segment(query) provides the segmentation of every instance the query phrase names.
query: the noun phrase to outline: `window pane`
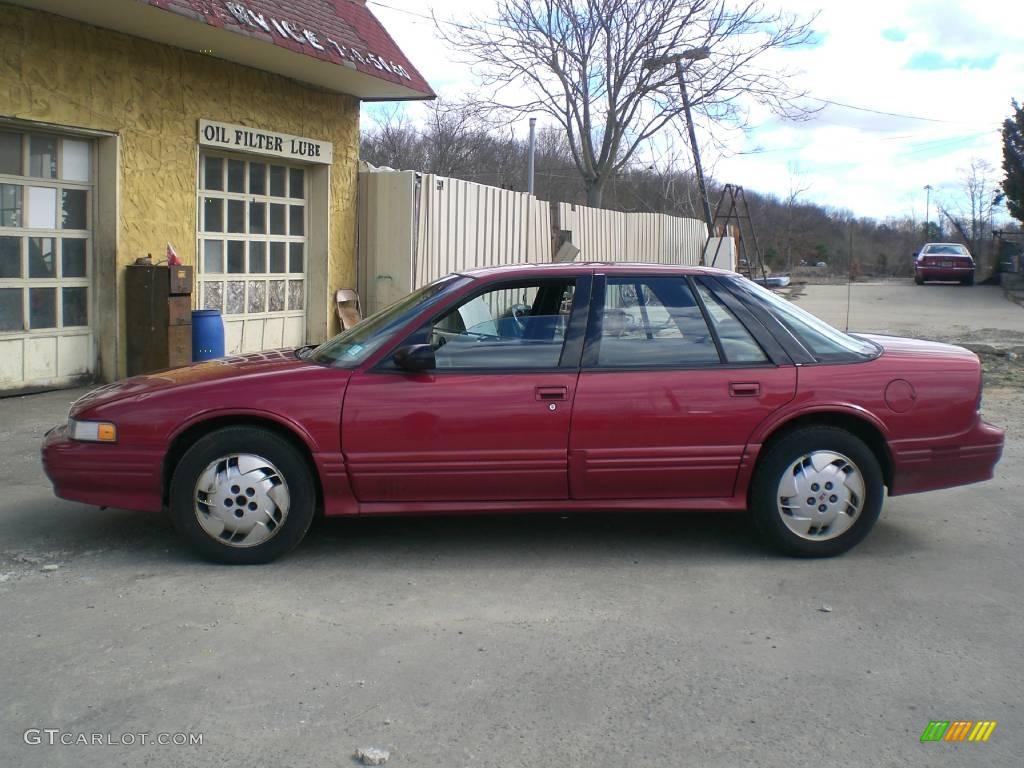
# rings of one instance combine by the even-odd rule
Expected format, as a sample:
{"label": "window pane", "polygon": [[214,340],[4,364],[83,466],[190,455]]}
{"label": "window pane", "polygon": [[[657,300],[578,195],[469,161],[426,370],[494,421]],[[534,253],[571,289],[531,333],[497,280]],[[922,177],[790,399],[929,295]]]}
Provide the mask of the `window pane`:
{"label": "window pane", "polygon": [[62,243],[62,269],[61,274],[63,278],[86,277],[86,239],[75,239],[63,238]]}
{"label": "window pane", "polygon": [[209,274],[216,274],[223,273],[224,269],[223,256],[223,242],[215,240],[206,240],[204,243],[204,253],[203,272]]}
{"label": "window pane", "polygon": [[270,204],[270,219],[269,230],[271,234],[277,234],[282,235],[286,234],[285,227],[285,212],[286,206],[282,204]]}
{"label": "window pane", "polygon": [[90,142],[68,139],[64,138],[62,142],[62,178],[73,181],[87,182],[90,177]]}
{"label": "window pane", "polygon": [[21,237],[0,237],[0,278],[20,278],[22,274],[21,255]]}
{"label": "window pane", "polygon": [[211,232],[223,232],[223,199],[219,198],[204,198],[204,231]]}
{"label": "window pane", "polygon": [[291,310],[300,310],[304,308],[304,280],[288,280],[288,308]]}
{"label": "window pane", "polygon": [[289,187],[290,197],[300,199],[304,199],[304,169],[300,168],[293,168],[288,171],[290,180]]}
{"label": "window pane", "polygon": [[55,229],[57,218],[57,190],[53,188],[28,187],[28,203],[29,209],[27,226],[31,228],[38,228]]}
{"label": "window pane", "polygon": [[204,164],[204,188],[210,190],[223,190],[223,159],[218,157],[205,157]]}
{"label": "window pane", "polygon": [[303,243],[289,243],[289,272],[296,273],[302,273],[304,270]]}
{"label": "window pane", "polygon": [[0,132],[0,174],[22,175],[22,138],[20,134],[5,132]]}
{"label": "window pane", "polygon": [[282,273],[286,272],[285,255],[285,248],[286,244],[282,242],[270,242],[270,267],[269,271],[273,273]]}
{"label": "window pane", "polygon": [[264,195],[266,192],[266,164],[253,162],[249,164],[249,190],[250,194],[259,195]]}
{"label": "window pane", "polygon": [[249,232],[252,234],[262,234],[266,233],[266,203],[251,202],[249,205]]}
{"label": "window pane", "polygon": [[29,241],[29,278],[56,278],[56,268],[54,256],[54,238],[47,238],[31,237]]}
{"label": "window pane", "polygon": [[29,288],[29,295],[30,306],[29,311],[29,329],[48,328],[56,327],[56,288]]}
{"label": "window pane", "polygon": [[19,288],[5,288],[0,290],[0,332],[19,331],[24,331],[23,302],[23,291]]}
{"label": "window pane", "polygon": [[57,172],[56,138],[44,136],[30,136],[30,176],[42,178],[56,178]]}
{"label": "window pane", "polygon": [[9,227],[22,227],[22,189],[21,185],[0,184],[0,226]]}
{"label": "window pane", "polygon": [[62,194],[62,229],[87,229],[87,192],[82,190],[63,189]]}
{"label": "window pane", "polygon": [[273,312],[285,311],[285,280],[272,280],[268,282],[268,311]]}
{"label": "window pane", "polygon": [[247,311],[250,313],[262,313],[266,311],[266,283],[262,280],[256,280],[248,282],[248,300]]}
{"label": "window pane", "polygon": [[270,165],[270,196],[277,197],[285,197],[286,193],[285,188],[287,176],[285,166]]}
{"label": "window pane", "polygon": [[88,326],[87,288],[83,287],[62,288],[62,322],[64,327],[81,326]]}
{"label": "window pane", "polygon": [[305,210],[303,206],[294,205],[289,207],[290,223],[290,227],[289,234],[293,236],[300,236],[304,234],[304,214]]}
{"label": "window pane", "polygon": [[207,282],[203,284],[204,303],[203,308],[221,310],[223,303],[223,284],[219,282]]}
{"label": "window pane", "polygon": [[244,241],[228,241],[227,254],[227,273],[245,273],[245,245]]}
{"label": "window pane", "polygon": [[766,362],[767,358],[756,341],[730,310],[722,303],[704,286],[698,284],[698,290],[714,326],[727,361],[733,363],[753,363]]}
{"label": "window pane", "polygon": [[263,242],[249,242],[249,273],[256,274],[261,274],[266,272],[266,244]]}
{"label": "window pane", "polygon": [[571,307],[574,285],[570,282],[547,281],[537,284],[502,287],[469,299],[427,328],[430,333],[427,337],[434,348],[438,368],[483,369],[552,368],[558,366]]}
{"label": "window pane", "polygon": [[245,162],[240,160],[229,159],[227,165],[227,190],[230,192],[236,192],[241,193],[245,191]]}
{"label": "window pane", "polygon": [[686,281],[680,278],[613,278],[608,281],[598,358],[598,365],[609,367],[636,367],[641,368],[708,364],[720,362],[717,350],[699,307]]}
{"label": "window pane", "polygon": [[225,305],[225,314],[240,314],[245,312],[245,281],[228,281],[226,285],[227,291]]}
{"label": "window pane", "polygon": [[245,202],[241,200],[227,200],[228,214],[228,227],[226,231],[234,233],[245,233]]}

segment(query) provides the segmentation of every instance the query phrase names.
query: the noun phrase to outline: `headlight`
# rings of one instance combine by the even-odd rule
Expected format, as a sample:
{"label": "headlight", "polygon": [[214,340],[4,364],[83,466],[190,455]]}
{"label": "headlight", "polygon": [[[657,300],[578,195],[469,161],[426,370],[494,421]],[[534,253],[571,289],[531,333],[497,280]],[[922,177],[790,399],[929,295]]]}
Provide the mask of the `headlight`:
{"label": "headlight", "polygon": [[117,441],[117,430],[115,424],[108,422],[78,421],[69,418],[68,425],[68,433],[72,439],[82,441],[113,443]]}

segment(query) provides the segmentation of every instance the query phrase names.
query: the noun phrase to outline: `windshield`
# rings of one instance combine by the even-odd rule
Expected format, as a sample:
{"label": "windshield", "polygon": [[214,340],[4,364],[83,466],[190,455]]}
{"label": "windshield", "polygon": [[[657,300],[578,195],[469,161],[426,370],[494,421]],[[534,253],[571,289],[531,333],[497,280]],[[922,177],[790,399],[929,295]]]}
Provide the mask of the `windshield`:
{"label": "windshield", "polygon": [[314,362],[348,368],[357,366],[369,357],[389,340],[394,332],[427,306],[435,302],[448,287],[470,279],[459,275],[448,275],[415,291],[374,314],[314,349],[307,358]]}
{"label": "windshield", "polygon": [[968,255],[967,249],[963,246],[955,244],[942,244],[934,245],[927,245],[924,252],[928,254]]}
{"label": "windshield", "polygon": [[853,359],[869,359],[879,355],[879,350],[875,345],[842,332],[769,290],[747,279],[732,280],[732,284],[744,292],[751,299],[764,307],[818,360],[824,362],[849,361]]}

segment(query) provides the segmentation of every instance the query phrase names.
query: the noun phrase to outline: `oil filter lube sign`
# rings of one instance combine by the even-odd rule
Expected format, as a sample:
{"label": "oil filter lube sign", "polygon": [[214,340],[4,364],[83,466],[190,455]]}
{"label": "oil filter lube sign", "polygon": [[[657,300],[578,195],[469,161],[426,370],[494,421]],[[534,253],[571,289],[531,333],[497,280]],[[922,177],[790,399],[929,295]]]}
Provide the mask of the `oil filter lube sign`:
{"label": "oil filter lube sign", "polygon": [[273,156],[310,163],[331,164],[333,155],[333,146],[331,142],[279,133],[252,127],[225,123],[201,119],[199,123],[199,144],[204,146]]}

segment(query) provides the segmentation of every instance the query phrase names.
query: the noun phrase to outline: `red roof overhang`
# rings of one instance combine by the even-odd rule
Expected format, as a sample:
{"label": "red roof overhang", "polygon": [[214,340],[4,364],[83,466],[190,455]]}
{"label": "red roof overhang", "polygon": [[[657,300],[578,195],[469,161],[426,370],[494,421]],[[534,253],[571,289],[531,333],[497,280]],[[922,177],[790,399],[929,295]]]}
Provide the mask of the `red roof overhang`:
{"label": "red roof overhang", "polygon": [[77,0],[6,0],[16,4],[61,15],[98,26],[222,58],[368,100],[402,100],[434,98],[434,92],[362,0],[142,0],[105,0],[96,3]]}

